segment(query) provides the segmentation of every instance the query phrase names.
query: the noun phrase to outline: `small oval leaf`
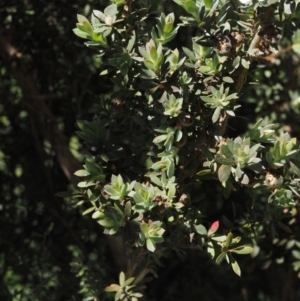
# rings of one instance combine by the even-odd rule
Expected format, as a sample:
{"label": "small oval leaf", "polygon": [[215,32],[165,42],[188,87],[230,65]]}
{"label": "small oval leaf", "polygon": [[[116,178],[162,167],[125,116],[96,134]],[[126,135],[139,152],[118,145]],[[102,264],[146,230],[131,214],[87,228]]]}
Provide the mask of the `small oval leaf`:
{"label": "small oval leaf", "polygon": [[83,212],[82,215],[84,215],[88,214],[96,209],[93,207],[92,207],[88,209]]}
{"label": "small oval leaf", "polygon": [[78,170],[73,174],[76,176],[80,177],[84,177],[90,175],[90,173],[88,171],[84,170]]}
{"label": "small oval leaf", "polygon": [[250,62],[244,59],[242,59],[241,64],[242,62],[242,66],[246,69],[249,69],[250,65]]}
{"label": "small oval leaf", "polygon": [[202,225],[201,224],[199,225],[194,225],[196,232],[201,235],[206,235],[207,233],[207,232],[206,228]]}
{"label": "small oval leaf", "polygon": [[218,230],[219,226],[219,221],[217,221],[213,222],[213,223],[208,231],[207,235],[210,236],[216,232]]}
{"label": "small oval leaf", "polygon": [[231,77],[225,76],[224,78],[223,76],[223,81],[229,83],[234,83],[234,81]]}
{"label": "small oval leaf", "polygon": [[105,292],[112,292],[116,291],[120,289],[120,286],[116,284],[112,284],[110,285],[106,287],[105,287],[104,291],[105,289]]}
{"label": "small oval leaf", "polygon": [[228,179],[231,173],[231,165],[221,165],[218,171],[218,177],[220,182],[226,182]]}
{"label": "small oval leaf", "polygon": [[[232,263],[231,261],[231,265],[234,272],[240,277],[241,277],[241,270],[236,260],[235,259]],[[231,259],[233,258],[231,255]]]}

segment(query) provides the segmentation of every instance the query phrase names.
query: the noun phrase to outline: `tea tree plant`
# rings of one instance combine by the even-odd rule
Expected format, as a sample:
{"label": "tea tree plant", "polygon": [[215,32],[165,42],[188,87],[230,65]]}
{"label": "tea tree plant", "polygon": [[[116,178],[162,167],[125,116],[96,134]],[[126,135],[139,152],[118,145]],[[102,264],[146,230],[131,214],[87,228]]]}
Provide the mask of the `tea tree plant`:
{"label": "tea tree plant", "polygon": [[[83,214],[90,214],[103,228],[105,233],[122,240],[122,250],[127,265],[120,275],[120,285],[114,284],[107,287],[106,291],[115,293],[115,300],[134,300],[142,295],[132,292],[132,284],[142,283],[145,276],[152,271],[151,267],[171,250],[182,251],[187,248],[193,248],[200,252],[208,252],[218,265],[225,259],[240,277],[239,254],[257,254],[259,244],[265,234],[271,232],[275,238],[278,228],[291,232],[286,222],[292,218],[299,195],[299,143],[288,134],[278,131],[261,116],[257,116],[257,123],[249,126],[249,131],[234,136],[228,127],[229,119],[234,119],[243,105],[244,89],[258,81],[252,75],[262,65],[266,68],[277,63],[281,56],[299,54],[300,42],[300,3],[273,0],[253,1],[229,1],[175,0],[172,4],[173,12],[161,6],[160,11],[149,1],[127,1],[115,0],[101,12],[95,7],[90,16],[79,15],[74,34],[86,40],[85,45],[98,52],[102,62],[99,81],[109,78],[111,82],[111,92],[101,96],[93,108],[94,116],[91,121],[84,120],[78,121],[79,135],[93,153],[82,169],[75,173],[81,180],[74,194],[92,205]],[[214,209],[220,202],[231,204],[231,210]],[[281,46],[280,42],[287,33],[291,44]]]}

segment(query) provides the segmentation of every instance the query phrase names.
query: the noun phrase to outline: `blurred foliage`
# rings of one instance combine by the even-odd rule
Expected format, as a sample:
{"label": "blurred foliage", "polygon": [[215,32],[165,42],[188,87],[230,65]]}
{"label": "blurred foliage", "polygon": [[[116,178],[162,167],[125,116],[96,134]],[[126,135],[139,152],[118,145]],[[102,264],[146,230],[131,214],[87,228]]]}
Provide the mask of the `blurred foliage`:
{"label": "blurred foliage", "polygon": [[[43,3],[39,1],[10,1],[0,4],[1,24],[1,71],[0,92],[1,97],[0,112],[0,144],[1,234],[0,254],[1,262],[1,277],[0,300],[82,300],[86,293],[101,296],[103,276],[109,277],[113,267],[104,268],[105,241],[98,240],[102,234],[88,219],[82,220],[78,212],[69,209],[69,205],[54,195],[59,191],[64,190],[68,184],[59,164],[51,141],[43,134],[51,122],[46,118],[51,118],[65,136],[73,154],[81,162],[86,155],[75,133],[75,121],[77,117],[90,116],[89,105],[95,101],[97,93],[106,93],[105,85],[99,88],[97,70],[100,60],[92,55],[87,55],[84,50],[80,53],[74,50],[80,45],[73,38],[71,29],[74,22],[73,15],[83,8],[82,13],[89,13],[89,4],[85,1],[72,3],[68,1]],[[39,97],[49,109],[52,116],[45,116],[40,106],[32,109],[24,97]],[[23,78],[31,78],[39,94],[30,96],[22,87]],[[5,54],[7,49],[15,52],[10,57]]]}
{"label": "blurred foliage", "polygon": [[[224,296],[230,300],[298,300],[300,295],[297,275],[300,271],[299,203],[299,122],[300,104],[299,83],[300,1],[183,1],[86,1],[12,1],[8,5],[0,4],[1,19],[0,114],[1,242],[0,246],[1,300],[127,300],[224,300]],[[76,22],[75,34],[86,39],[86,48],[72,31]],[[70,163],[74,159],[84,166],[80,169]],[[64,144],[70,151],[69,155],[59,147]],[[262,43],[252,47],[255,36]],[[75,172],[76,178],[67,176]]]}

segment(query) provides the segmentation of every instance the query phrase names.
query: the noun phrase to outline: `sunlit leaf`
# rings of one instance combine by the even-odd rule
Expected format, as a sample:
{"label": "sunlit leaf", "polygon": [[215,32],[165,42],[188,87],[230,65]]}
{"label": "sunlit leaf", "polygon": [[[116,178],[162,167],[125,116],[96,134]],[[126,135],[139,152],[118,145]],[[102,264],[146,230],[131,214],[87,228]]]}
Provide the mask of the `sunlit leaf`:
{"label": "sunlit leaf", "polygon": [[73,174],[79,177],[84,177],[90,175],[90,173],[88,171],[84,170],[79,170],[77,171]]}
{"label": "sunlit leaf", "polygon": [[106,287],[105,288],[104,290],[107,292],[114,292],[120,289],[120,286],[116,284],[112,284]]}
{"label": "sunlit leaf", "polygon": [[218,170],[218,177],[220,182],[226,182],[230,176],[231,174],[231,165],[221,165],[219,169]]}
{"label": "sunlit leaf", "polygon": [[125,276],[124,272],[120,272],[119,277],[119,282],[120,286],[122,286],[123,288],[125,280]]}
{"label": "sunlit leaf", "polygon": [[148,250],[152,252],[156,251],[155,250],[155,245],[151,239],[149,237],[146,241],[146,245]]}
{"label": "sunlit leaf", "polygon": [[96,209],[93,207],[92,207],[88,209],[83,212],[82,215],[84,215],[88,214]]}
{"label": "sunlit leaf", "polygon": [[231,264],[233,271],[239,276],[241,276],[241,270],[238,263],[237,262],[232,256],[230,256]]}

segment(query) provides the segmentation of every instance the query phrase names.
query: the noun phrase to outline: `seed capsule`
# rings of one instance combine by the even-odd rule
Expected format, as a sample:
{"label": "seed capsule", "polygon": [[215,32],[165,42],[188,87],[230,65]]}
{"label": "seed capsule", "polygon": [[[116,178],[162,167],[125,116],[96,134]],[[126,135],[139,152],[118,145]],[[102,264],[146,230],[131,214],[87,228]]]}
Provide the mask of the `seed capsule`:
{"label": "seed capsule", "polygon": [[280,188],[282,186],[283,182],[283,177],[281,175],[269,172],[268,172],[265,178],[265,183],[268,187],[273,189]]}
{"label": "seed capsule", "polygon": [[237,31],[233,31],[230,33],[230,37],[231,43],[233,47],[237,47],[241,46],[245,39],[245,35],[242,33]]}
{"label": "seed capsule", "polygon": [[215,49],[218,54],[222,54],[225,55],[230,53],[232,46],[230,38],[227,36],[223,36],[223,35],[221,36],[217,36],[216,39],[216,45]]}
{"label": "seed capsule", "polygon": [[262,36],[264,40],[272,44],[277,43],[282,37],[281,31],[277,26],[276,24],[272,23],[267,26],[261,31],[259,33],[260,36]]}

